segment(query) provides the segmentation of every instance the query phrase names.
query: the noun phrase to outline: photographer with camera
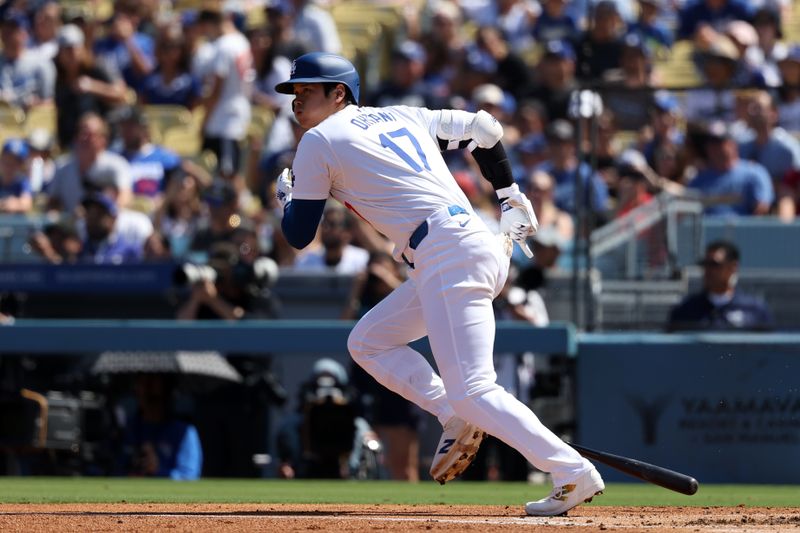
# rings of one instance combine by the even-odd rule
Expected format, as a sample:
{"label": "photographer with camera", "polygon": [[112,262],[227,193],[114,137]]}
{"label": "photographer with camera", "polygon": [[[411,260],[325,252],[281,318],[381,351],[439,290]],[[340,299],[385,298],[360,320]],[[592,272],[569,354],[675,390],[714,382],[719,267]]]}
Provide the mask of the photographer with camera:
{"label": "photographer with camera", "polygon": [[366,420],[356,414],[357,407],[354,392],[350,386],[347,373],[343,365],[333,359],[323,358],[314,363],[310,377],[300,387],[298,412],[286,416],[278,430],[277,449],[279,461],[279,477],[286,479],[303,478],[326,479],[374,479],[379,477],[379,464],[383,446]]}

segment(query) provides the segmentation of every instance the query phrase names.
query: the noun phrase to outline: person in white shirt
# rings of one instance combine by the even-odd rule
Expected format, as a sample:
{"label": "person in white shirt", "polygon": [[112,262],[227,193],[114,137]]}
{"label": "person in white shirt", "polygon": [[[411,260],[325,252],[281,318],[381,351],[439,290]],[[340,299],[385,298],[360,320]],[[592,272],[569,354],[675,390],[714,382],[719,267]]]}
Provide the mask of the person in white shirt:
{"label": "person in white shirt", "polygon": [[338,274],[349,275],[356,275],[363,272],[366,268],[369,260],[369,253],[364,249],[351,244],[353,219],[344,207],[337,203],[330,203],[325,210],[320,225],[320,236],[322,247],[318,249],[308,251],[299,255],[295,261],[294,268],[298,271],[334,272]]}
{"label": "person in white shirt", "polygon": [[240,181],[241,148],[240,143],[245,138],[251,117],[251,107],[250,96],[255,74],[249,40],[236,28],[233,19],[233,13],[227,10],[222,11],[214,10],[204,10],[200,12],[199,21],[209,39],[213,40],[214,54],[204,87],[203,105],[206,109],[202,126],[203,148],[211,151],[217,156],[217,170],[225,178],[236,182]]}

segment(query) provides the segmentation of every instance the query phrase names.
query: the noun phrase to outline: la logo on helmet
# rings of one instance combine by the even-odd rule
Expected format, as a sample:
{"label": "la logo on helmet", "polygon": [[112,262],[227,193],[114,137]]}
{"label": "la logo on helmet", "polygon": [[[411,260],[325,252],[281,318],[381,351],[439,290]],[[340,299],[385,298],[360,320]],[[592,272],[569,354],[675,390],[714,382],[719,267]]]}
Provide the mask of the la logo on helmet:
{"label": "la logo on helmet", "polygon": [[290,76],[292,76],[295,74],[296,68],[296,61],[295,59],[292,63],[290,72]]}

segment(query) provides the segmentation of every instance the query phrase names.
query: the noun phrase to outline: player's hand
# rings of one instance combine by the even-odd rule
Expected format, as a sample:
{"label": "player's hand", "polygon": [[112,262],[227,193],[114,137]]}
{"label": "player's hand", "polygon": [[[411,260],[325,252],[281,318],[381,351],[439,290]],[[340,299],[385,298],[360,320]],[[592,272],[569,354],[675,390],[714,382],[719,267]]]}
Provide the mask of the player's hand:
{"label": "player's hand", "polygon": [[501,199],[501,210],[500,231],[509,235],[512,240],[518,244],[527,257],[532,258],[533,254],[527,244],[526,239],[535,234],[538,229],[538,221],[531,204],[527,197],[519,191],[518,187],[514,187],[504,192],[509,195]]}
{"label": "player's hand", "polygon": [[282,208],[283,209],[291,202],[294,177],[291,169],[285,168],[277,180],[276,197]]}

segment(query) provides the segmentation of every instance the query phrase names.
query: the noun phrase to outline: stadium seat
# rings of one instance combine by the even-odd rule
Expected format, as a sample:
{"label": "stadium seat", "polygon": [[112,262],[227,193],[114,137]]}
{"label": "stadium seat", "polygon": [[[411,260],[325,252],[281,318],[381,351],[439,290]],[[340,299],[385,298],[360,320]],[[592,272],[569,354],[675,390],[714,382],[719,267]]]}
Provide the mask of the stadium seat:
{"label": "stadium seat", "polygon": [[24,138],[26,135],[24,124],[25,120],[25,112],[20,108],[2,103],[0,106],[0,142],[4,142],[8,138]]}
{"label": "stadium seat", "polygon": [[151,139],[155,142],[163,142],[164,134],[167,130],[176,127],[189,127],[192,122],[192,114],[190,110],[185,107],[176,105],[144,105],[142,108],[143,113],[148,120]]}
{"label": "stadium seat", "polygon": [[37,129],[43,129],[55,137],[57,126],[57,114],[54,104],[43,104],[31,108],[25,113],[24,127],[27,134]]}
{"label": "stadium seat", "polygon": [[202,143],[201,132],[190,124],[189,126],[178,126],[170,128],[163,132],[161,144],[171,150],[184,157],[192,157],[197,155],[200,151]]}

